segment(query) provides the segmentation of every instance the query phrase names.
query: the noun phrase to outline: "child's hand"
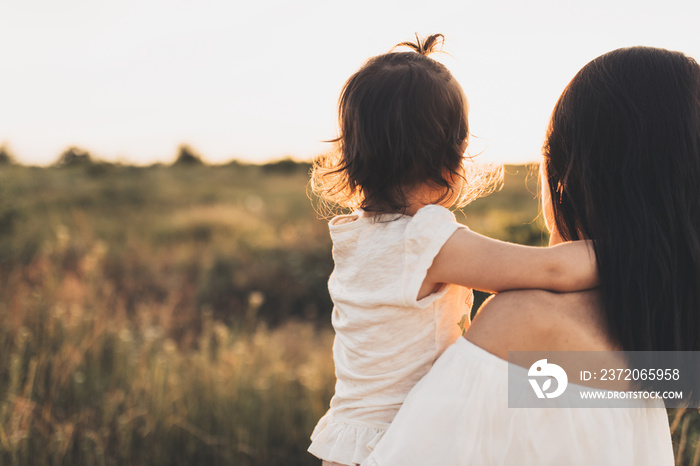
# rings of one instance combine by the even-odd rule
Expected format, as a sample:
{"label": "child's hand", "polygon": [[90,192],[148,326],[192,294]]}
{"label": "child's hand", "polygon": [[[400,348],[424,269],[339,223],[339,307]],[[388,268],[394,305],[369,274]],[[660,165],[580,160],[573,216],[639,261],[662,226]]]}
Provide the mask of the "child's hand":
{"label": "child's hand", "polygon": [[580,240],[574,241],[556,243],[548,248],[555,254],[554,260],[555,268],[559,269],[561,275],[558,286],[559,289],[552,289],[555,291],[577,291],[589,289],[599,286],[599,280],[595,255],[593,240]]}

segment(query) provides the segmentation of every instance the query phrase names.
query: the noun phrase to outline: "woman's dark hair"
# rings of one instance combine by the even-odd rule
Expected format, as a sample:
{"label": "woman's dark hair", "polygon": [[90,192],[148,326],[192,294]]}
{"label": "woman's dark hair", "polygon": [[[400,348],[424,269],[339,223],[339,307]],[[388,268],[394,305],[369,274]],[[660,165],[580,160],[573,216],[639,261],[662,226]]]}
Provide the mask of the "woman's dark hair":
{"label": "woman's dark hair", "polygon": [[565,89],[553,111],[544,148],[544,169],[551,196],[555,223],[564,240],[593,239],[601,284],[601,292],[610,333],[625,351],[700,350],[700,67],[695,60],[679,52],[647,47],[633,47],[615,50],[596,58],[579,71]]}
{"label": "woman's dark hair", "polygon": [[413,52],[391,52],[369,59],[345,84],[339,100],[339,137],[334,140],[337,150],[316,160],[312,181],[314,190],[323,198],[347,207],[382,212],[404,212],[406,207],[406,190],[419,184],[428,183],[444,189],[443,199],[450,196],[459,178],[464,178],[463,165],[465,144],[468,138],[467,101],[462,88],[445,66],[429,57],[444,39],[441,34],[434,34],[421,41],[416,35],[417,43],[403,42],[395,47],[411,47]]}

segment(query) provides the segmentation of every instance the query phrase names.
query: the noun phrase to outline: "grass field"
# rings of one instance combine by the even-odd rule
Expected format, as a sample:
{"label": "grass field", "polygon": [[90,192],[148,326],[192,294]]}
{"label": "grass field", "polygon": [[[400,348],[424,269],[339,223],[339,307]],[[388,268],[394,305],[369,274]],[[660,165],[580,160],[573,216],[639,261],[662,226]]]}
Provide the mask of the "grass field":
{"label": "grass field", "polygon": [[[326,221],[318,217],[306,192],[308,165],[283,162],[264,166],[230,165],[214,167],[204,165],[135,167],[90,163],[65,167],[42,168],[0,165],[0,465],[194,465],[198,464],[275,465],[319,464],[305,452],[312,427],[326,409],[335,384],[331,355],[330,302],[325,285],[332,266]],[[536,175],[528,177],[529,167],[507,167],[505,189],[468,206],[458,217],[474,230],[498,238],[529,244],[545,244],[536,198]],[[700,422],[696,411],[670,413],[679,464],[699,464],[697,444]]]}

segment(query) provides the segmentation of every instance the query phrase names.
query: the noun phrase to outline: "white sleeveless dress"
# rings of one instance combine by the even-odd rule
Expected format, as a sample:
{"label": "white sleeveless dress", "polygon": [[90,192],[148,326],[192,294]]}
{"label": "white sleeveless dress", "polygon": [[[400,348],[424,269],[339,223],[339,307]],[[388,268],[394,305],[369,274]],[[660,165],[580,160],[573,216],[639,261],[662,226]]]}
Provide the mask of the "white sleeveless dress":
{"label": "white sleeveless dress", "polygon": [[459,338],[438,360],[429,372],[411,391],[390,427],[361,466],[436,465],[445,466],[468,465],[480,466],[533,465],[600,466],[672,466],[674,462],[670,432],[666,410],[661,400],[640,401],[630,408],[575,408],[563,406],[555,408],[508,408],[508,362],[484,350],[463,338]]}

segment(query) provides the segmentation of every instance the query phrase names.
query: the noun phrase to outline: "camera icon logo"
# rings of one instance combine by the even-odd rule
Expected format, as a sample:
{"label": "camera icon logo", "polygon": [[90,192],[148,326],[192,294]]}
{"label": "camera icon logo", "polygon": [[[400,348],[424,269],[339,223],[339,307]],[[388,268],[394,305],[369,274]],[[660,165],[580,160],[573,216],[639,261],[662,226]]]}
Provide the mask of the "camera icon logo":
{"label": "camera icon logo", "polygon": [[[547,362],[547,359],[542,359],[535,362],[528,371],[529,381],[537,397],[541,399],[546,398],[555,398],[561,395],[565,390],[568,384],[568,378],[566,373],[559,365]],[[552,384],[552,379],[555,379],[557,383],[555,389],[550,391]],[[540,386],[539,379],[545,378]]]}

